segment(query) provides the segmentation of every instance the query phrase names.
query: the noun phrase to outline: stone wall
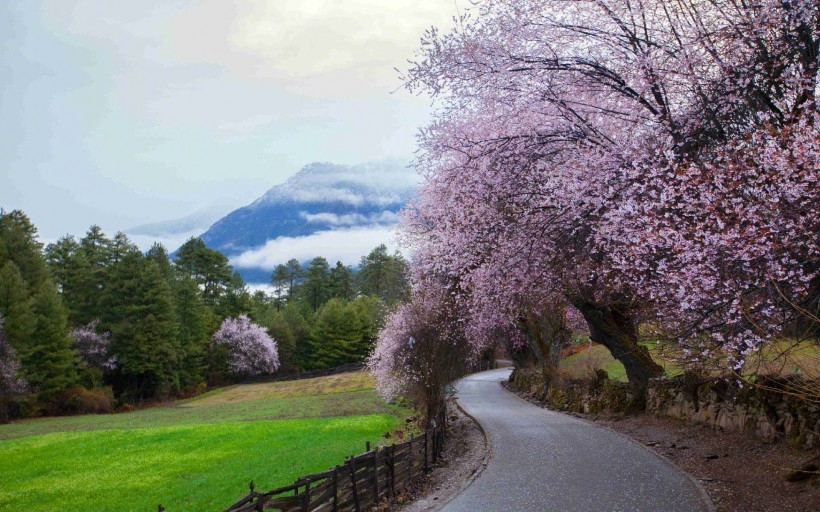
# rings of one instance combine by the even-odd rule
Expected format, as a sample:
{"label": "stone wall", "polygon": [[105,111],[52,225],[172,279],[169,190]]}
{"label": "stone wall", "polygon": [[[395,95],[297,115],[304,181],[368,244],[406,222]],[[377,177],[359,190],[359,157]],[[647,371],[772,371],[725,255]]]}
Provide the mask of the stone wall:
{"label": "stone wall", "polygon": [[[650,383],[647,395],[647,412],[662,416],[667,416],[733,431],[746,431],[767,439],[784,438],[794,444],[808,449],[820,447],[820,403],[807,401],[785,391],[796,387],[796,379],[761,379],[757,386],[732,378],[705,379],[688,374],[680,377],[653,379]],[[584,413],[619,412],[624,410],[631,397],[628,385],[601,377],[595,380],[566,382],[544,389],[538,371],[530,369],[516,369],[510,379],[515,386],[556,410]]]}
{"label": "stone wall", "polygon": [[746,431],[767,439],[785,438],[796,445],[811,448],[820,446],[820,404],[807,401],[791,394],[788,390],[807,386],[796,386],[796,379],[773,379],[763,378],[756,386],[734,378],[700,379],[690,375],[680,377],[655,379],[651,382],[647,397],[647,411],[654,414],[673,417],[734,431]]}

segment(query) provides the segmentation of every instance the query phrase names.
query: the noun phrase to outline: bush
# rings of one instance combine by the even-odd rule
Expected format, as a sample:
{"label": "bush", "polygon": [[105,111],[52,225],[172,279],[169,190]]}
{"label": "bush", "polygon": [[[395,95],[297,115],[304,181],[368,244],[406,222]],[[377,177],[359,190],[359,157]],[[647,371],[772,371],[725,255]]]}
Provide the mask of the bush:
{"label": "bush", "polygon": [[111,413],[114,407],[114,401],[113,392],[110,387],[90,389],[78,385],[70,388],[61,394],[58,400],[59,413],[66,414],[102,414]]}

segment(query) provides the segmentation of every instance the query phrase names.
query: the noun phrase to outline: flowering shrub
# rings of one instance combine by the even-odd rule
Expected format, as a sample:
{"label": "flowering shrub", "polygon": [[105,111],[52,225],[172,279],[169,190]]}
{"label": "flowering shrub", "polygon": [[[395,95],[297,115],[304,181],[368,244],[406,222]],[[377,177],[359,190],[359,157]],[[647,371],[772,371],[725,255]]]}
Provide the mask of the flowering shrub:
{"label": "flowering shrub", "polygon": [[254,323],[245,314],[235,318],[226,318],[220,327],[213,335],[212,342],[216,345],[226,346],[228,353],[228,370],[234,374],[244,376],[253,376],[261,374],[269,374],[275,372],[279,366],[279,361],[277,345],[264,328]]}
{"label": "flowering shrub", "polygon": [[103,370],[113,370],[116,366],[116,357],[109,355],[110,336],[110,332],[106,332],[101,334],[96,331],[99,321],[94,320],[88,324],[75,328],[70,333],[71,338],[74,339],[74,346],[84,365],[89,368],[97,368]]}

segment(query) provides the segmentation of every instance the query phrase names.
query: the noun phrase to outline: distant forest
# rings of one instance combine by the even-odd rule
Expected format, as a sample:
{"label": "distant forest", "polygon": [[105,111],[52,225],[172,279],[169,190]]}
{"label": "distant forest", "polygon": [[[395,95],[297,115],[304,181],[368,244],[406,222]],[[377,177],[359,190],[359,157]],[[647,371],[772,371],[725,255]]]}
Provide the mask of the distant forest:
{"label": "distant forest", "polygon": [[214,335],[227,320],[246,316],[275,340],[278,352],[278,374],[329,367],[363,360],[370,351],[387,312],[407,297],[406,262],[399,253],[389,254],[384,244],[373,249],[356,268],[318,256],[305,264],[294,258],[277,266],[270,277],[274,293],[250,292],[225,255],[207,247],[201,239],[191,238],[171,257],[165,247],[156,243],[145,254],[122,233],[109,237],[97,226],[92,226],[82,238],[67,235],[44,247],[32,222],[22,211],[0,211],[0,421],[29,416],[110,411],[140,403],[199,394],[208,388],[240,380],[250,375],[233,372],[224,345],[215,342]]}

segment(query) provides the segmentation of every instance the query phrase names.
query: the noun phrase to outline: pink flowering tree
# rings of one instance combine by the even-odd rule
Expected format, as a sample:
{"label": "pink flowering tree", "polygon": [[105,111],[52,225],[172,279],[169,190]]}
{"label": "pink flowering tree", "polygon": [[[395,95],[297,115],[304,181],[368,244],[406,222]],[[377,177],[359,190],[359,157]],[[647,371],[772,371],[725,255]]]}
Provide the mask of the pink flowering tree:
{"label": "pink flowering tree", "polygon": [[242,315],[237,318],[226,318],[212,337],[212,343],[216,348],[224,347],[227,353],[227,368],[229,372],[237,376],[250,377],[263,374],[272,374],[279,368],[279,361],[277,345],[264,328],[254,323],[245,315]]}
{"label": "pink flowering tree", "polygon": [[386,320],[385,326],[380,332],[375,346],[367,361],[368,369],[376,376],[377,388],[384,397],[391,400],[401,396],[409,397],[424,414],[427,421],[436,417],[443,403],[445,386],[465,374],[469,362],[475,355],[465,340],[461,323],[448,294],[448,289],[440,283],[429,280],[417,284],[408,303],[399,306]]}
{"label": "pink flowering tree", "polygon": [[0,314],[0,423],[6,423],[9,419],[8,407],[11,401],[17,396],[25,392],[28,388],[27,382],[20,374],[21,366],[14,349],[9,341],[4,328],[4,318]]}
{"label": "pink flowering tree", "polygon": [[116,366],[116,358],[109,353],[110,337],[110,332],[98,333],[97,328],[100,321],[95,319],[86,325],[75,328],[69,333],[74,342],[74,346],[84,366],[92,368],[98,368],[102,370],[113,370]]}
{"label": "pink flowering tree", "polygon": [[[418,200],[402,216],[403,239],[418,255],[423,274],[442,276],[454,284],[454,296],[469,319],[466,335],[476,345],[494,328],[508,328],[520,314],[522,304],[540,304],[547,297],[556,304],[575,308],[586,320],[593,340],[604,345],[624,364],[638,407],[649,379],[663,371],[638,343],[638,323],[645,318],[669,320],[679,333],[709,324],[717,346],[731,351],[738,345],[725,339],[739,331],[727,323],[733,313],[745,314],[750,325],[772,311],[762,302],[749,310],[750,298],[775,295],[756,293],[754,272],[735,272],[726,256],[741,245],[761,247],[774,261],[782,253],[780,237],[754,238],[751,229],[739,230],[732,244],[708,205],[747,204],[736,219],[737,227],[758,225],[755,215],[774,213],[749,193],[760,169],[783,170],[767,176],[795,184],[779,195],[789,204],[809,204],[814,196],[802,184],[812,176],[808,166],[793,166],[783,152],[743,160],[739,149],[770,132],[778,140],[800,118],[810,127],[817,83],[818,5],[810,1],[741,3],[724,0],[706,3],[606,0],[567,2],[552,0],[486,0],[445,35],[433,30],[424,37],[418,60],[404,77],[409,90],[429,92],[440,106],[431,124],[421,132],[417,167],[426,180]],[[778,264],[781,276],[793,275],[807,286],[785,287],[786,279],[774,280],[791,302],[801,304],[815,292],[816,252],[806,246]],[[692,180],[689,192],[676,192],[682,177],[699,168],[724,173],[719,159],[736,162],[717,180]],[[800,219],[796,225],[811,227],[811,211],[789,207]],[[672,296],[692,298],[691,308],[673,308]],[[667,238],[644,251],[644,245],[662,232]],[[721,282],[724,293],[711,296],[713,282]],[[711,201],[686,202],[699,194]],[[681,291],[668,292],[672,279]],[[763,324],[777,329],[782,319]],[[797,235],[810,246],[804,230]],[[757,344],[742,342],[743,351]]]}
{"label": "pink flowering tree", "polygon": [[74,346],[80,358],[81,377],[85,385],[94,388],[102,386],[104,373],[115,369],[117,365],[116,357],[110,354],[110,332],[98,333],[97,328],[100,321],[95,319],[86,325],[75,328],[69,334],[74,341]]}

